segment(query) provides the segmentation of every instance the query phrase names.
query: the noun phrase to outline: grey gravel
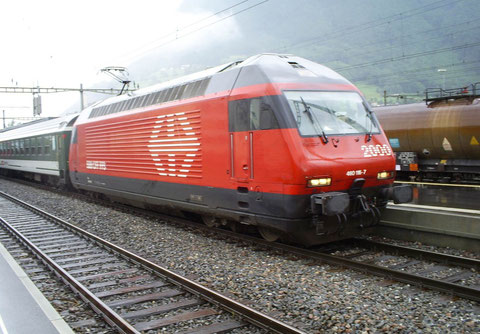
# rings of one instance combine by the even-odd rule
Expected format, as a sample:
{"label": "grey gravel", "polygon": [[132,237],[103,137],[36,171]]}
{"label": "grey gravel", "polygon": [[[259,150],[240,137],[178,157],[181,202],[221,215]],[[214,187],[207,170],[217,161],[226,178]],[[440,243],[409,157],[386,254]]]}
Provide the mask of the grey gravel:
{"label": "grey gravel", "polygon": [[195,277],[198,282],[203,284],[310,333],[388,333],[392,332],[411,333],[480,333],[480,303],[451,297],[446,295],[332,266],[315,264],[308,260],[278,254],[246,245],[226,242],[190,229],[179,228],[165,223],[115,211],[109,208],[0,179],[0,190],[21,198],[105,239],[181,274]]}

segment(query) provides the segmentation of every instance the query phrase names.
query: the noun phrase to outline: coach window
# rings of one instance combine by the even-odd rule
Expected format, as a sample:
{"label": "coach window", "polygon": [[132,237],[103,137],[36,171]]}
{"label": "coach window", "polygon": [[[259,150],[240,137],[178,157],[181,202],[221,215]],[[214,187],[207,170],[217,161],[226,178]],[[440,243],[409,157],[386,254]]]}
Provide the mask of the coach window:
{"label": "coach window", "polygon": [[41,138],[35,138],[33,144],[34,142],[35,147],[34,148],[34,153],[35,155],[39,155],[41,154],[40,139]]}
{"label": "coach window", "polygon": [[44,137],[44,153],[45,155],[49,155],[50,154],[51,142],[51,136],[46,136],[48,137]]}
{"label": "coach window", "polygon": [[51,139],[51,145],[52,145],[51,147],[53,152],[57,151],[56,150],[56,138],[57,140],[56,136],[52,136]]}
{"label": "coach window", "polygon": [[23,155],[25,154],[25,148],[24,150],[25,146],[24,148],[25,141],[26,140],[22,139],[20,141],[20,154]]}
{"label": "coach window", "polygon": [[36,141],[37,146],[37,150],[36,151],[37,155],[42,155],[42,137],[38,137]]}

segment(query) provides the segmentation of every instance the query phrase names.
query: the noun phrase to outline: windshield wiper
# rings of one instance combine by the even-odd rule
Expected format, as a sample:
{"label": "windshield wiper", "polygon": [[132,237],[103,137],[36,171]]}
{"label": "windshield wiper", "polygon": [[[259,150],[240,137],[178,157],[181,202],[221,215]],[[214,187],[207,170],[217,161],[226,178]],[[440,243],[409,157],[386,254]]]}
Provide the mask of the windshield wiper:
{"label": "windshield wiper", "polygon": [[373,117],[373,113],[364,101],[362,103],[364,107],[367,112],[367,116],[370,120],[369,130],[367,133],[367,142],[368,142],[372,139],[373,127],[374,118]]}
{"label": "windshield wiper", "polygon": [[306,112],[314,128],[316,128],[316,129],[318,133],[318,127],[320,127],[320,129],[322,140],[325,144],[329,142],[328,138],[322,127],[316,118],[316,117],[312,112],[310,108],[304,100],[303,97],[300,97],[300,98],[305,109],[304,112]]}

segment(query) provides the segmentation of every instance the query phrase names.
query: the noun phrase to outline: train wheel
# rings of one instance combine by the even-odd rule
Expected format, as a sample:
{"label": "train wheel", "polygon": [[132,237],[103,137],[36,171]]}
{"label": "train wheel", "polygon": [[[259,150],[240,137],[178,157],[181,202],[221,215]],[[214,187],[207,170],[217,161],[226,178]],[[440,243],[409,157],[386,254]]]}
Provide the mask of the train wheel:
{"label": "train wheel", "polygon": [[262,238],[266,240],[266,241],[273,242],[277,241],[280,237],[280,234],[271,229],[263,227],[259,226],[261,227],[258,227],[258,231],[262,237]]}
{"label": "train wheel", "polygon": [[202,219],[205,225],[211,228],[220,226],[220,221],[216,218],[212,216],[202,216]]}

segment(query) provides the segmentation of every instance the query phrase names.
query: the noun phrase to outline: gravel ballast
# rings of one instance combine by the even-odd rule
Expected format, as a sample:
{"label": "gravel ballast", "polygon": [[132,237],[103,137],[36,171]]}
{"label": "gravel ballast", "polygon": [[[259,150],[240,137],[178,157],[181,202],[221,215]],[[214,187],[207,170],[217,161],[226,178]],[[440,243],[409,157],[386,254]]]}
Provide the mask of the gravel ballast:
{"label": "gravel ballast", "polygon": [[229,242],[159,221],[147,219],[69,197],[0,179],[0,190],[24,200],[86,230],[180,274],[192,277],[200,283],[240,301],[309,333],[374,333],[378,332],[427,333],[480,333],[480,304],[468,300],[452,298],[447,295],[328,265],[320,265],[312,261],[279,254],[252,246]]}

